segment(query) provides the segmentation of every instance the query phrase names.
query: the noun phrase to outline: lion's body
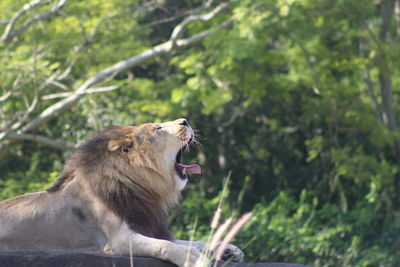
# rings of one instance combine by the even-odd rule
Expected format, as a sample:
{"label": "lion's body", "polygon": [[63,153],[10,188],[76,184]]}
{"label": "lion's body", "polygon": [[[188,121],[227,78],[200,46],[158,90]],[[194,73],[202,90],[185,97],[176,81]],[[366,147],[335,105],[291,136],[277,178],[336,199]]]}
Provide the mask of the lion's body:
{"label": "lion's body", "polygon": [[97,250],[103,249],[107,241],[106,236],[93,217],[88,211],[81,208],[86,206],[79,198],[74,198],[70,196],[66,196],[65,192],[51,193],[45,192],[29,193],[0,203],[0,250],[31,249],[74,248],[81,248]]}
{"label": "lion's body", "polygon": [[[35,249],[54,249],[77,248],[97,250],[109,250],[116,255],[150,256],[170,261],[182,267],[187,259],[192,266],[200,256],[199,251],[189,248],[184,241],[175,241],[168,230],[168,213],[178,202],[181,190],[185,187],[187,180],[186,169],[180,171],[181,165],[195,170],[198,166],[180,164],[182,149],[190,143],[193,138],[193,131],[184,119],[161,124],[146,124],[139,126],[114,126],[106,128],[85,143],[69,158],[63,172],[54,185],[46,191],[27,194],[0,202],[0,250]],[[203,243],[196,243],[200,248]]]}

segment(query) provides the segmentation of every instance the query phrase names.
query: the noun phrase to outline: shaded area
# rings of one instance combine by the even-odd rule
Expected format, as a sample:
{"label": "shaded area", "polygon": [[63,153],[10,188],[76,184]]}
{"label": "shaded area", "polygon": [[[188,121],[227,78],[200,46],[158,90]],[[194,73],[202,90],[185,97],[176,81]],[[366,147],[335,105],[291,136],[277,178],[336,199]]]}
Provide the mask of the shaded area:
{"label": "shaded area", "polygon": [[[38,251],[40,250],[22,250],[20,251],[6,251],[0,252],[0,266],[9,267],[16,266],[21,267],[25,266],[36,267],[40,267],[44,266],[49,267],[55,266],[60,267],[70,267],[68,266],[81,267],[86,266],[107,267],[111,266],[120,267],[131,266],[131,262],[130,257],[127,257],[108,255],[101,253],[88,251],[66,250]],[[221,262],[216,266],[254,267],[252,266],[263,267],[308,267],[300,264],[280,263],[231,263]],[[158,259],[145,257],[133,257],[133,266],[138,267],[144,267],[148,266],[157,267],[172,267],[176,265]]]}

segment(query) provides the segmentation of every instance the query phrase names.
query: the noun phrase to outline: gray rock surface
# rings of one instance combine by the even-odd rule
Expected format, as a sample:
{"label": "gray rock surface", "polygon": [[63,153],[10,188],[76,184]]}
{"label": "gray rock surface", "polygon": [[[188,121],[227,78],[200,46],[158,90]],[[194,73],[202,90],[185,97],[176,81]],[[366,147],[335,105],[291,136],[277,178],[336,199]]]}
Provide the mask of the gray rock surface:
{"label": "gray rock surface", "polygon": [[[72,267],[82,267],[86,266],[95,267],[131,267],[131,261],[130,257],[113,256],[97,252],[77,250],[54,250],[50,251],[26,250],[22,250],[20,251],[0,251],[0,267]],[[310,267],[301,264],[279,263],[236,263],[218,262],[217,266],[234,267]],[[133,257],[133,267],[174,267],[175,265],[158,259],[143,257]]]}

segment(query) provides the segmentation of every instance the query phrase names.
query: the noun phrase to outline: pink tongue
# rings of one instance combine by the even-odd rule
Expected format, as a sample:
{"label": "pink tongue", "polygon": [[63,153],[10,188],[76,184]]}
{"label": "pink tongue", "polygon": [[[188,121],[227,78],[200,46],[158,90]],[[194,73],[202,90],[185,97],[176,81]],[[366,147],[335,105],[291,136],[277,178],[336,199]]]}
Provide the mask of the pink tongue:
{"label": "pink tongue", "polygon": [[196,164],[188,165],[177,163],[177,164],[182,170],[186,169],[186,172],[190,174],[201,174],[201,169],[200,165]]}

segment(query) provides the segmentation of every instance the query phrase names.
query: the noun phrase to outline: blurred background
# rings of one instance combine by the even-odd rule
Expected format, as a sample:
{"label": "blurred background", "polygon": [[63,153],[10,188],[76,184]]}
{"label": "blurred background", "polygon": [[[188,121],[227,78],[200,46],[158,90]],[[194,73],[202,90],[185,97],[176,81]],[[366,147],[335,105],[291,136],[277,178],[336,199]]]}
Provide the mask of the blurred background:
{"label": "blurred background", "polygon": [[33,0],[0,0],[0,199],[47,188],[61,172],[66,159],[77,145],[106,125],[133,125],[149,122],[160,122],[186,117],[201,136],[202,149],[192,148],[184,162],[202,164],[203,175],[190,177],[190,184],[183,194],[185,201],[174,213],[172,224],[178,238],[207,238],[210,231],[210,222],[219,202],[224,178],[230,176],[228,191],[223,206],[223,219],[252,211],[254,216],[233,242],[244,249],[247,261],[276,261],[301,263],[317,266],[400,266],[400,139],[399,128],[400,0],[236,0],[228,1],[198,0]]}

